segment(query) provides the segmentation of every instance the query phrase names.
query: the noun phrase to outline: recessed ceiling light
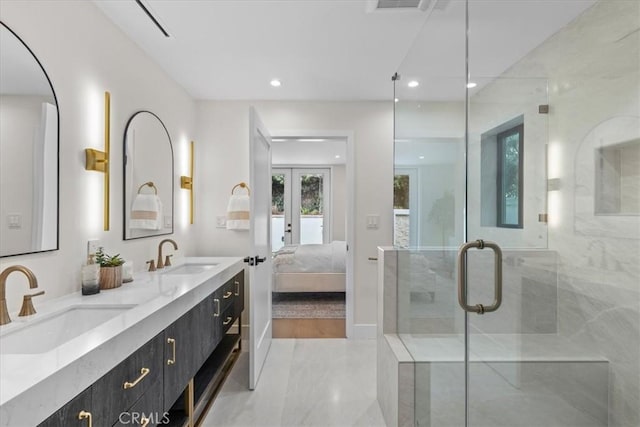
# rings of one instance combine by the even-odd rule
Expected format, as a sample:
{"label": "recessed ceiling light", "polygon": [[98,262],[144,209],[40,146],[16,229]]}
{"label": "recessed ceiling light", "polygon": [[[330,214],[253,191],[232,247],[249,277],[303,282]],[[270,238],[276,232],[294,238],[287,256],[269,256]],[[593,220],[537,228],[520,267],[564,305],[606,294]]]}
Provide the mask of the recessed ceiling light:
{"label": "recessed ceiling light", "polygon": [[278,138],[272,138],[272,142],[283,142],[287,141],[286,139]]}
{"label": "recessed ceiling light", "polygon": [[413,88],[417,87],[419,86],[419,82],[414,80],[408,82],[408,87]]}
{"label": "recessed ceiling light", "polygon": [[396,103],[400,100],[397,98],[395,98],[394,101]]}
{"label": "recessed ceiling light", "polygon": [[305,139],[298,139],[298,141],[303,142],[323,142],[326,140],[324,139],[312,138],[309,138]]}
{"label": "recessed ceiling light", "polygon": [[335,155],[335,158],[338,159],[342,156],[339,155]]}
{"label": "recessed ceiling light", "polygon": [[468,82],[470,83],[467,83],[466,87],[469,88],[473,88],[477,86],[477,83],[473,82]]}
{"label": "recessed ceiling light", "polygon": [[279,79],[272,79],[270,82],[271,86],[276,87],[280,87],[282,83],[281,82]]}
{"label": "recessed ceiling light", "polygon": [[420,158],[418,159],[422,160],[426,157],[423,155],[422,155],[418,157]]}

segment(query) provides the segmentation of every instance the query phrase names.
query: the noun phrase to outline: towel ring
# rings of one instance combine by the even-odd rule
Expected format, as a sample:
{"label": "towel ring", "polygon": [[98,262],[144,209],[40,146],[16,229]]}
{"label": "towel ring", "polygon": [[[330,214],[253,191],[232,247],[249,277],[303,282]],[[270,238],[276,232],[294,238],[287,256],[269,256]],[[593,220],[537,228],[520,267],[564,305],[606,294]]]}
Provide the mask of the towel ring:
{"label": "towel ring", "polygon": [[153,182],[149,181],[141,185],[138,189],[137,193],[140,194],[143,187],[147,186],[153,188],[156,196],[158,193],[157,187],[155,186]]}
{"label": "towel ring", "polygon": [[242,188],[246,188],[249,196],[250,194],[250,190],[248,186],[245,182],[240,182],[240,183],[236,185],[232,188],[231,193],[233,195],[235,190],[239,187]]}

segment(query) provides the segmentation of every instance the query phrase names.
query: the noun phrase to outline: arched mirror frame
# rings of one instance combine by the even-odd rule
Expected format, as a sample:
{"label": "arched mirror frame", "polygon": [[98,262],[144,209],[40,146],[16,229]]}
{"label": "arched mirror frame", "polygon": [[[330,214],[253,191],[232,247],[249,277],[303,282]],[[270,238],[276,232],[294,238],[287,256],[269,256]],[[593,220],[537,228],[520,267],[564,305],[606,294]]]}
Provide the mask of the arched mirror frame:
{"label": "arched mirror frame", "polygon": [[6,254],[0,254],[0,258],[4,258],[39,253],[56,251],[60,249],[60,111],[58,99],[54,87],[48,74],[39,59],[31,49],[20,36],[9,27],[4,21],[0,21],[0,29],[4,28],[12,34],[27,50],[31,54],[43,73],[51,90],[54,99],[56,110],[56,159],[55,163],[56,167],[56,218],[56,228],[55,247],[16,253]]}
{"label": "arched mirror frame", "polygon": [[[173,234],[175,229],[174,221],[175,217],[175,205],[174,201],[175,195],[174,168],[174,155],[173,144],[169,133],[164,123],[157,114],[147,110],[139,110],[132,114],[126,124],[123,137],[123,240],[132,240]],[[155,117],[162,126],[166,134],[169,144],[171,155],[171,219],[171,231],[167,232],[160,232],[148,235],[131,237],[127,236],[127,216],[130,212],[130,207],[127,202],[127,172],[126,168],[128,159],[127,154],[127,133],[132,122],[138,115],[143,113],[147,113]]]}

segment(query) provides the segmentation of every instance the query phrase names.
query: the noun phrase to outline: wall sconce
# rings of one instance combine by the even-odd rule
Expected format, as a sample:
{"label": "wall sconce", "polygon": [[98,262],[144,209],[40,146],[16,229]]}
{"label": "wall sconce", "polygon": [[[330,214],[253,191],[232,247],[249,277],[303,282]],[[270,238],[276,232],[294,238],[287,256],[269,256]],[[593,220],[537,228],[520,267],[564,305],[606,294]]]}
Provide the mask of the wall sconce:
{"label": "wall sconce", "polygon": [[181,188],[189,190],[190,194],[190,224],[194,224],[194,191],[193,187],[194,165],[194,143],[195,142],[191,141],[190,146],[190,176],[180,176],[181,184]]}
{"label": "wall sconce", "polygon": [[110,93],[105,91],[104,100],[104,151],[92,149],[85,149],[86,160],[85,169],[91,171],[104,172],[104,231],[109,231],[109,227],[110,221],[109,217],[110,207],[110,166],[109,162],[110,156]]}

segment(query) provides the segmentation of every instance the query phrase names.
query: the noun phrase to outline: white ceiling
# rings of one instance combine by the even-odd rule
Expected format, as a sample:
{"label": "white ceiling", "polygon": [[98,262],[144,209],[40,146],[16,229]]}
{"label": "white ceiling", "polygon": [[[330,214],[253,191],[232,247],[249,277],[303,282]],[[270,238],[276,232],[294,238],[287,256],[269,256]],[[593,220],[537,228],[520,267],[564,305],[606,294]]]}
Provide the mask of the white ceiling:
{"label": "white ceiling", "polygon": [[[360,0],[143,0],[145,4],[172,36],[166,39],[134,0],[93,0],[101,10],[196,99],[341,100],[390,100],[393,96],[392,74],[400,69],[405,84],[410,77],[426,79],[438,75],[439,80],[406,94],[402,93],[403,98],[447,99],[460,97],[459,82],[444,84],[442,76],[464,76],[464,3],[459,0],[432,0],[426,10],[382,10],[371,12],[371,1]],[[596,0],[472,0],[470,4],[472,72],[479,76],[496,76],[592,4]],[[268,84],[274,77],[282,80],[282,87],[274,88]]]}

